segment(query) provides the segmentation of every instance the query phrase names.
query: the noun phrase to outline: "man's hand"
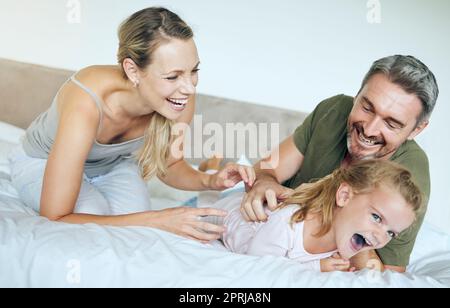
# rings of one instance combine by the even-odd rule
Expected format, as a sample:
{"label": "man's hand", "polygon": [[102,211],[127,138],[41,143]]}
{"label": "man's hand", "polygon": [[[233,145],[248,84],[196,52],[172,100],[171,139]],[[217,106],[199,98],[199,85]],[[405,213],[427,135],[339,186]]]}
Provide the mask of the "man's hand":
{"label": "man's hand", "polygon": [[293,177],[301,167],[304,157],[295,144],[293,136],[290,136],[281,143],[279,147],[273,150],[270,156],[258,162],[255,166],[256,181],[252,187],[246,189],[247,193],[243,199],[241,206],[241,212],[244,218],[248,221],[266,221],[268,217],[264,211],[264,203],[267,202],[269,210],[274,210],[279,206],[279,202],[285,200],[292,194],[293,190],[282,186],[280,184]]}
{"label": "man's hand", "polygon": [[367,268],[375,270],[382,272],[386,269],[385,268],[381,260],[378,256],[375,250],[369,250],[367,251],[361,252],[356,255],[350,259],[351,263],[352,266],[356,268],[356,270],[361,270]]}
{"label": "man's hand", "polygon": [[264,211],[264,203],[267,202],[268,208],[272,211],[276,209],[279,205],[279,202],[284,200],[292,194],[293,190],[285,187],[277,183],[274,179],[264,178],[256,181],[251,190],[245,195],[241,204],[241,213],[246,221],[266,221],[268,217]]}

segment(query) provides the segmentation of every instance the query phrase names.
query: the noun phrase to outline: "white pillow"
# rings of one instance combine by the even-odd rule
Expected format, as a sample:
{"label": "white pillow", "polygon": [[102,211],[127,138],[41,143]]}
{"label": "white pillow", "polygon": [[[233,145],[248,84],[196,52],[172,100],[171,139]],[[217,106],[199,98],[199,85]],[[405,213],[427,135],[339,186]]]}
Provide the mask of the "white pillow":
{"label": "white pillow", "polygon": [[0,141],[6,141],[10,143],[14,143],[17,144],[20,142],[20,138],[24,135],[25,131],[25,130],[7,123],[5,122],[0,121]]}
{"label": "white pillow", "polygon": [[5,173],[9,175],[10,173],[10,169],[8,159],[8,155],[13,148],[18,146],[17,145],[17,144],[4,141],[0,140],[0,174]]}
{"label": "white pillow", "polygon": [[182,204],[186,201],[198,195],[198,192],[184,191],[173,188],[167,185],[161,181],[156,177],[155,177],[150,180],[147,183],[151,199],[163,199],[175,201],[176,205],[180,206]]}
{"label": "white pillow", "polygon": [[25,130],[4,122],[0,121],[0,173],[10,174],[9,163],[7,159],[8,154],[12,149],[14,147],[19,144],[21,137],[25,134]]}

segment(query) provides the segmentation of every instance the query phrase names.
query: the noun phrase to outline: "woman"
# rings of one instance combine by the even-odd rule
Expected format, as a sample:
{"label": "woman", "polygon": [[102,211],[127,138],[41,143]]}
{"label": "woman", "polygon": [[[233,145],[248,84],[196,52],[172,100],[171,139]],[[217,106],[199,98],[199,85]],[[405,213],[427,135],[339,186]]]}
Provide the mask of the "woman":
{"label": "woman", "polygon": [[[27,130],[21,149],[11,156],[12,181],[24,202],[51,220],[72,223],[91,223],[120,226],[145,226],[158,228],[201,241],[207,241],[218,238],[224,228],[199,221],[198,217],[208,215],[224,216],[225,212],[214,209],[177,208],[151,212],[145,180],[157,175],[164,183],[176,188],[187,190],[222,190],[233,186],[242,179],[251,186],[255,176],[251,168],[230,164],[214,175],[198,172],[191,168],[184,160],[171,153],[170,148],[174,141],[171,127],[176,122],[189,124],[193,116],[195,105],[195,90],[198,80],[199,60],[191,29],[175,14],[163,8],[147,8],[133,14],[119,28],[118,66],[93,66],[82,69],[69,79],[58,92],[50,108],[36,119]],[[135,158],[131,154],[139,150]]]}

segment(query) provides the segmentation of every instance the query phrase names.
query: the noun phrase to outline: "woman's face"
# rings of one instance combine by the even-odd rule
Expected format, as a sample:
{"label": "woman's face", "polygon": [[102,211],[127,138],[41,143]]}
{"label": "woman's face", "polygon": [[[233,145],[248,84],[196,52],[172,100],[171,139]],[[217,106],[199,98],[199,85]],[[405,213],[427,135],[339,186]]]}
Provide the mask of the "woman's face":
{"label": "woman's face", "polygon": [[192,103],[192,98],[195,94],[198,81],[198,75],[199,59],[196,46],[193,39],[186,40],[172,39],[169,41],[159,46],[152,55],[151,63],[145,70],[140,72],[139,92],[143,99],[151,105],[150,108],[167,118],[171,120],[175,120],[180,117],[186,108],[188,103]]}
{"label": "woman's face", "polygon": [[415,214],[412,208],[404,199],[400,193],[386,186],[380,186],[368,193],[360,194],[353,194],[350,186],[342,184],[337,193],[337,202],[338,208],[333,225],[338,251],[342,257],[348,259],[362,251],[377,249],[384,247],[391,240],[411,225],[415,219]]}

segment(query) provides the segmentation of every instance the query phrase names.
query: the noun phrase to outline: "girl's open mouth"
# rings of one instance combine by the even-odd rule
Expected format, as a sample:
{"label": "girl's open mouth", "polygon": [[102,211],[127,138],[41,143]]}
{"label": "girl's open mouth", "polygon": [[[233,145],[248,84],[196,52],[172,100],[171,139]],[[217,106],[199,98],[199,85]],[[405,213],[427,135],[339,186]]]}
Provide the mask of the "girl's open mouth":
{"label": "girl's open mouth", "polygon": [[373,246],[371,242],[369,241],[363,236],[357,233],[355,233],[351,239],[351,241],[350,241],[352,249],[356,252],[358,252],[362,249],[366,247],[371,247]]}

